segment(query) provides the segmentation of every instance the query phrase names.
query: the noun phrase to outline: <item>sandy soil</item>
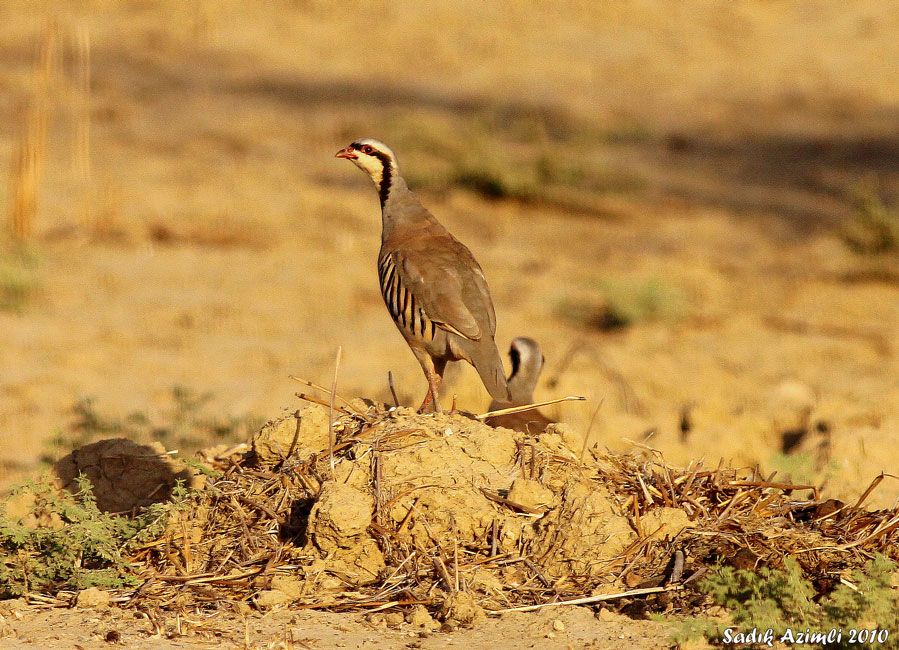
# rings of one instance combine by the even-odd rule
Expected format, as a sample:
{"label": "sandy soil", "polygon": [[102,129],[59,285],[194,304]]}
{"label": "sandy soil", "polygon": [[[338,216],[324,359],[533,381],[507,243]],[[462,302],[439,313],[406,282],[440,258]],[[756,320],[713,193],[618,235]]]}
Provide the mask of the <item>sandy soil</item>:
{"label": "sandy soil", "polygon": [[[270,418],[298,407],[289,373],[328,384],[337,347],[343,345],[343,393],[388,400],[387,371],[393,370],[402,402],[413,404],[425,391],[420,371],[385,312],[376,287],[377,201],[368,181],[332,153],[358,135],[378,136],[392,144],[410,175],[431,173],[426,139],[447,133],[487,140],[480,151],[524,160],[540,151],[560,152],[602,179],[583,208],[486,199],[459,188],[419,192],[429,207],[478,257],[493,291],[501,346],[520,334],[538,339],[548,365],[536,398],[585,394],[589,401],[547,409],[595,442],[624,451],[634,439],[661,449],[670,462],[730,460],[825,484],[827,496],[852,499],[881,471],[894,471],[899,413],[899,272],[894,259],[856,255],[840,234],[857,215],[851,193],[873,185],[888,208],[899,198],[899,148],[895,128],[899,95],[899,15],[889,1],[867,0],[848,6],[810,0],[787,4],[706,0],[680,6],[660,0],[615,4],[570,2],[544,5],[460,0],[423,13],[412,0],[360,3],[350,12],[316,0],[257,5],[241,1],[43,3],[39,13],[28,0],[0,4],[0,160],[12,160],[32,86],[35,43],[46,15],[57,18],[57,71],[47,92],[52,108],[33,245],[38,257],[35,293],[21,311],[0,311],[0,479],[5,484],[33,470],[56,430],[68,431],[73,403],[89,395],[108,418],[166,412],[174,384],[214,395],[208,409],[223,416]],[[565,311],[572,302],[599,311],[612,294],[634,295],[649,282],[661,302],[660,316],[609,332]],[[477,411],[490,401],[469,368],[449,377],[462,406]],[[75,43],[80,33],[90,35],[90,99],[79,91]],[[899,498],[899,481],[889,479],[870,498],[871,505],[890,506]],[[498,116],[536,116],[536,135],[523,137]],[[84,172],[83,124],[90,114],[89,173]],[[783,453],[785,433],[808,431],[789,455]],[[3,184],[0,201],[9,206],[12,188]]]}
{"label": "sandy soil", "polygon": [[141,650],[164,650],[196,647],[286,650],[290,648],[318,649],[333,648],[390,650],[412,648],[420,649],[513,647],[507,643],[514,638],[514,647],[538,650],[599,649],[625,644],[642,648],[668,647],[669,632],[665,625],[644,621],[635,621],[604,610],[597,614],[583,606],[546,610],[537,614],[512,613],[481,622],[470,628],[438,632],[422,631],[405,622],[389,627],[383,619],[373,622],[360,615],[281,611],[262,615],[254,613],[244,617],[223,614],[191,626],[184,622],[184,637],[174,627],[159,633],[147,619],[114,608],[102,611],[54,610],[40,613],[32,612],[6,617],[6,636],[0,639],[0,647],[10,650],[30,650],[37,647],[100,649],[120,645]]}

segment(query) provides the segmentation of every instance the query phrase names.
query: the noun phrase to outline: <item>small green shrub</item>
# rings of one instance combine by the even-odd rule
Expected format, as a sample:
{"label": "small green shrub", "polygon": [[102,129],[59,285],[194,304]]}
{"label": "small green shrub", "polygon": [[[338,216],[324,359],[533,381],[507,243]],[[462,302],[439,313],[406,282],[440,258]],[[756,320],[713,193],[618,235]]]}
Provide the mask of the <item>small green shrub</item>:
{"label": "small green shrub", "polygon": [[613,330],[644,322],[663,321],[678,321],[685,317],[688,310],[687,299],[683,291],[655,277],[644,279],[631,279],[601,280],[596,283],[599,293],[594,301],[574,300],[563,299],[556,307],[556,314],[565,320],[586,327],[602,330]]}
{"label": "small green shrub", "polygon": [[22,312],[39,285],[38,271],[39,263],[39,257],[32,251],[16,248],[14,249],[0,249],[0,311]]}
{"label": "small green shrub", "polygon": [[646,279],[630,281],[626,280],[615,281],[603,280],[598,283],[611,313],[625,325],[648,321],[669,320],[675,321],[683,318],[686,312],[686,297],[682,290],[656,277],[651,277]]}
{"label": "small green shrub", "polygon": [[[108,514],[98,509],[89,480],[82,476],[77,479],[79,490],[74,494],[54,487],[49,478],[14,490],[0,506],[0,597],[18,596],[31,591],[49,591],[61,589],[82,589],[90,587],[119,588],[136,585],[138,580],[125,556],[128,551],[139,545],[155,539],[163,533],[172,508],[184,507],[189,491],[179,485],[173,492],[173,505],[154,504],[133,518]],[[27,498],[28,511],[23,517],[9,514],[10,501]]]}
{"label": "small green shrub", "polygon": [[850,192],[850,199],[855,210],[855,216],[845,227],[842,234],[843,239],[850,249],[857,253],[870,255],[893,254],[899,252],[899,211],[889,209],[884,203],[874,182],[863,182]]}
{"label": "small green shrub", "polygon": [[859,639],[852,640],[851,630],[886,629],[889,636],[875,646],[888,650],[899,648],[899,631],[890,628],[899,609],[899,589],[891,585],[899,565],[879,554],[861,570],[854,572],[853,587],[841,582],[830,594],[818,599],[813,585],[803,575],[802,569],[795,559],[787,558],[783,570],[761,569],[757,572],[723,567],[716,568],[701,585],[715,603],[726,608],[732,620],[729,624],[706,620],[691,620],[678,623],[675,641],[680,642],[701,637],[719,643],[738,632],[748,633],[755,629],[763,632],[770,629],[775,640],[782,640],[789,645],[799,642],[796,637],[809,631],[814,634],[826,634],[831,630],[841,630],[841,638],[825,644],[814,638],[806,639],[805,647],[849,648],[858,647]]}
{"label": "small green shrub", "polygon": [[611,167],[603,154],[607,140],[604,134],[569,128],[558,117],[535,112],[509,113],[508,109],[483,109],[461,120],[429,113],[412,113],[397,118],[390,126],[387,134],[396,145],[404,175],[413,190],[444,192],[452,188],[463,188],[489,199],[519,201],[590,214],[609,214],[609,209],[600,199],[610,194],[630,193],[646,185],[643,179],[622,167]]}
{"label": "small green shrub", "polygon": [[209,393],[198,394],[182,386],[175,385],[171,392],[171,405],[155,418],[141,411],[131,412],[123,418],[104,417],[97,408],[95,399],[90,397],[82,398],[72,408],[73,420],[65,427],[56,431],[42,460],[52,462],[60,455],[100,439],[112,436],[123,436],[135,442],[159,441],[167,447],[182,451],[195,449],[211,443],[230,442],[247,438],[264,424],[265,419],[254,416],[221,416],[207,413],[206,408],[213,396]]}
{"label": "small green shrub", "polygon": [[777,452],[768,459],[768,466],[777,471],[778,475],[788,478],[791,482],[802,484],[815,484],[820,483],[815,459],[812,455],[805,453],[787,453]]}

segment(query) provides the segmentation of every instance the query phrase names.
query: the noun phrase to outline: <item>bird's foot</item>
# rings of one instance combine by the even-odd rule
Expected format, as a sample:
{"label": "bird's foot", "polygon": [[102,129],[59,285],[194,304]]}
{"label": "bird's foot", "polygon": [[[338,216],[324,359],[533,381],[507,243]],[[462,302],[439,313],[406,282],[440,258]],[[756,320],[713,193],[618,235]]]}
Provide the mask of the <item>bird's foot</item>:
{"label": "bird's foot", "polygon": [[430,391],[429,391],[417,412],[420,414],[429,413],[442,413],[438,401],[434,399]]}

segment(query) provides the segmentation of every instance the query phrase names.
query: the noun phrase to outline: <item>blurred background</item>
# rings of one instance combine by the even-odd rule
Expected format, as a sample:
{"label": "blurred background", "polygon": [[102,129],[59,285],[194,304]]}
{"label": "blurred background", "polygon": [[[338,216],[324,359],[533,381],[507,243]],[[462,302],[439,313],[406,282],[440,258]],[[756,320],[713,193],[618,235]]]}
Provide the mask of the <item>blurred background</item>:
{"label": "blurred background", "polygon": [[[547,364],[535,398],[583,395],[589,400],[544,409],[593,443],[619,452],[650,444],[673,463],[731,461],[797,481],[825,483],[825,496],[856,499],[878,473],[899,467],[899,8],[894,1],[635,0],[630,2],[463,0],[442,3],[302,0],[3,0],[0,13],[0,481],[4,485],[82,441],[119,435],[161,441],[185,454],[201,446],[240,441],[261,422],[302,406],[288,373],[330,386],[337,347],[343,346],[340,393],[390,401],[386,374],[392,370],[401,402],[416,405],[427,390],[421,371],[386,312],[377,288],[380,209],[369,179],[333,154],[357,137],[377,137],[391,146],[410,185],[443,223],[472,249],[487,274],[496,308],[500,349],[521,334],[541,341]],[[470,367],[452,370],[448,390],[465,410],[483,412],[490,400]],[[887,477],[867,503],[887,507],[899,497],[899,480]]]}

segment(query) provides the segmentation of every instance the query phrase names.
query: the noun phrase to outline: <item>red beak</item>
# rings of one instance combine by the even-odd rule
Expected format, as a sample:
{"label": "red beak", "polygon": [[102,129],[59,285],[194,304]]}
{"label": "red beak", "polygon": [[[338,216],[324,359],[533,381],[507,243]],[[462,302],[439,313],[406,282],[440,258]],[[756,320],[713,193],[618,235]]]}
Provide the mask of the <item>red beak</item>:
{"label": "red beak", "polygon": [[353,160],[358,158],[358,157],[352,147],[348,147],[338,151],[335,155],[335,157]]}

